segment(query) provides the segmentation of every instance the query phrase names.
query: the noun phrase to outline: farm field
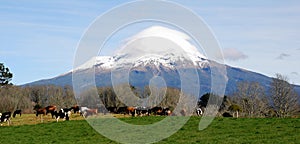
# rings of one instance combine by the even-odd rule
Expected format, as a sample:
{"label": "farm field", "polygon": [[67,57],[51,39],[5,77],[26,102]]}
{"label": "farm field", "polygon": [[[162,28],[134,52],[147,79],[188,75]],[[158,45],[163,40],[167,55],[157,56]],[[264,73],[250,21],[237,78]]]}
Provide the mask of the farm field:
{"label": "farm field", "polygon": [[[283,119],[275,118],[238,118],[240,119],[232,118],[216,118],[208,128],[202,131],[198,131],[198,124],[201,117],[191,117],[191,119],[176,133],[170,137],[159,142],[160,143],[300,143],[300,118],[287,118]],[[12,118],[12,126],[4,126],[0,127],[0,143],[9,143],[13,144],[20,143],[36,143],[40,144],[47,143],[85,143],[83,144],[92,143],[117,143],[102,136],[92,129],[85,120],[78,115],[74,115],[71,117],[72,121],[64,121],[60,120],[58,123],[49,116],[44,117],[43,123],[32,114],[28,114],[21,117]],[[160,116],[152,116],[148,117],[139,117],[119,118],[122,120],[129,123],[138,124],[147,124],[156,122],[164,118]]]}

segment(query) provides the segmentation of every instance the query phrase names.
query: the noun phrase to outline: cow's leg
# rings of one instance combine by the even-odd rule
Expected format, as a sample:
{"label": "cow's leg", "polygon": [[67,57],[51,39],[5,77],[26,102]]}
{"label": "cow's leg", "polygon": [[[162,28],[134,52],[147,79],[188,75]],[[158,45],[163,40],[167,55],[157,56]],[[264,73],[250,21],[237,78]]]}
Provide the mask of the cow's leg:
{"label": "cow's leg", "polygon": [[60,117],[59,115],[56,119],[57,123]]}
{"label": "cow's leg", "polygon": [[9,126],[11,122],[9,117],[7,120],[8,126]]}
{"label": "cow's leg", "polygon": [[52,119],[53,119],[55,115],[53,110],[51,113]]}

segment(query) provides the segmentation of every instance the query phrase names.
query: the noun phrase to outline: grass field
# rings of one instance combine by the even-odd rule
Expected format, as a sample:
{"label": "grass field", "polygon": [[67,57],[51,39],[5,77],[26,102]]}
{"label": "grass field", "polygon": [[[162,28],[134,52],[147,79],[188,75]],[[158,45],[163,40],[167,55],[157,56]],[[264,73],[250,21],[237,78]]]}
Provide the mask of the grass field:
{"label": "grass field", "polygon": [[[200,118],[198,117],[191,117],[191,119],[176,133],[170,137],[159,142],[160,143],[300,143],[300,118],[294,118],[279,119],[275,118],[258,118],[254,119],[242,118],[237,119],[233,118],[216,118],[208,128],[202,131],[198,131],[198,125]],[[44,117],[43,123],[33,115],[23,115],[25,116],[15,118],[12,120],[13,126],[4,126],[0,127],[0,144],[9,143],[15,144],[18,143],[36,143],[40,144],[47,143],[81,143],[85,144],[94,143],[116,143],[100,135],[89,126],[89,124],[78,115],[73,115],[71,121],[61,121],[57,123],[50,116]],[[140,124],[146,124],[158,121],[165,117],[154,116],[150,117],[119,118],[122,120],[129,123]]]}

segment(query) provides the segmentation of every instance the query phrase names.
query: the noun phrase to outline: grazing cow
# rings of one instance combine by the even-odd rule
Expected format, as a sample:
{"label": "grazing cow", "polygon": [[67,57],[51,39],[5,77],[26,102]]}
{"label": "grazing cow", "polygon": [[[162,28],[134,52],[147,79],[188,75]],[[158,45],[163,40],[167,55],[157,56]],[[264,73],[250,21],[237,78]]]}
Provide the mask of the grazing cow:
{"label": "grazing cow", "polygon": [[85,118],[87,118],[89,116],[94,115],[98,113],[98,109],[91,109],[87,107],[81,107],[80,111],[80,115],[84,117]]}
{"label": "grazing cow", "polygon": [[80,112],[80,107],[77,105],[74,106],[70,108],[74,111],[74,113]]}
{"label": "grazing cow", "polygon": [[39,114],[47,115],[46,114],[47,111],[46,108],[39,108],[41,109],[37,109],[36,112],[36,114],[37,118]]}
{"label": "grazing cow", "polygon": [[63,111],[68,113],[69,111],[70,113],[68,116],[71,116],[71,113],[72,108],[63,108]]}
{"label": "grazing cow", "polygon": [[221,115],[224,117],[233,117],[230,113],[226,112],[225,112]]}
{"label": "grazing cow", "polygon": [[172,114],[171,110],[168,108],[163,108],[162,115],[168,116]]}
{"label": "grazing cow", "polygon": [[127,107],[120,107],[117,109],[117,113],[120,114],[124,114],[125,115],[127,111]]}
{"label": "grazing cow", "polygon": [[171,110],[169,108],[165,107],[166,108],[158,107],[153,107],[151,110],[152,113],[153,111],[154,115],[162,115],[160,116],[165,115],[171,115]]}
{"label": "grazing cow", "polygon": [[113,113],[118,113],[117,108],[118,107],[107,107],[108,112]]}
{"label": "grazing cow", "polygon": [[64,111],[64,109],[59,110],[58,112],[56,111],[54,111],[54,113],[57,123],[60,118],[61,118],[65,120],[69,120],[69,117],[71,113],[70,109],[69,111]]}
{"label": "grazing cow", "polygon": [[81,116],[85,117],[86,113],[86,111],[90,108],[86,107],[80,107],[80,111],[79,111]]}
{"label": "grazing cow", "polygon": [[49,113],[51,113],[52,119],[54,116],[54,111],[56,110],[56,106],[48,106],[44,108],[46,109],[46,115]]}
{"label": "grazing cow", "polygon": [[184,109],[183,108],[180,112],[181,116],[186,116],[186,110]]}
{"label": "grazing cow", "polygon": [[86,115],[83,117],[87,118],[89,116],[96,115],[98,113],[98,109],[87,109],[86,111]]}
{"label": "grazing cow", "polygon": [[16,110],[15,112],[14,110],[13,117],[14,119],[16,115],[19,114],[21,117],[21,112],[23,111],[20,110]]}
{"label": "grazing cow", "polygon": [[135,116],[136,112],[136,107],[127,107],[126,112],[127,113],[130,115],[131,114],[133,118]]}
{"label": "grazing cow", "polygon": [[72,110],[72,108],[63,108],[64,112],[68,112]]}
{"label": "grazing cow", "polygon": [[154,115],[161,115],[163,111],[163,108],[161,107],[154,107],[151,109],[151,113],[152,111]]}
{"label": "grazing cow", "polygon": [[196,112],[198,116],[201,116],[203,113],[202,109],[200,108],[196,108]]}
{"label": "grazing cow", "polygon": [[2,123],[4,122],[8,122],[8,125],[10,125],[11,112],[3,112],[5,113],[0,113],[0,122],[2,127]]}
{"label": "grazing cow", "polygon": [[140,116],[144,116],[145,115],[149,116],[151,112],[149,108],[145,107],[137,107],[136,110],[136,114]]}

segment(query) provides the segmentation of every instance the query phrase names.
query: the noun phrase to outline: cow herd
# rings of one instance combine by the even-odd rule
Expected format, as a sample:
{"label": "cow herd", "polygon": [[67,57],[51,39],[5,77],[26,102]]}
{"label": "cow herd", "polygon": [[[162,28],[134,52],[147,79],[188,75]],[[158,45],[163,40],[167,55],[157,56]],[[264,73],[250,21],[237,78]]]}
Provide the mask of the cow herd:
{"label": "cow herd", "polygon": [[[148,116],[152,115],[157,116],[157,115],[164,116],[168,116],[172,115],[172,112],[170,108],[166,107],[160,107],[158,106],[150,108],[146,107],[134,107],[130,106],[124,107],[110,107],[90,108],[82,106],[83,107],[77,106],[78,105],[68,108],[63,108],[59,109],[58,110],[56,106],[54,106],[53,105],[42,108],[35,109],[35,114],[37,118],[40,115],[42,121],[42,116],[48,115],[50,113],[52,118],[54,119],[54,117],[58,123],[58,119],[69,120],[73,110],[73,113],[78,113],[85,118],[98,114],[98,112],[103,113],[105,116],[107,113],[116,114],[120,114],[129,115],[133,117],[138,116]],[[7,122],[9,126],[11,117],[11,112],[3,112],[5,113],[0,113],[1,125],[1,127],[3,122]],[[17,114],[21,116],[22,112],[21,110],[17,110],[13,112],[13,116],[14,118]],[[196,108],[196,114],[201,117],[202,113],[202,112],[201,108]],[[186,111],[182,110],[181,115],[185,116],[185,112]]]}
{"label": "cow herd", "polygon": [[[7,122],[9,126],[11,122],[11,112],[3,112],[5,113],[0,113],[0,122],[2,127],[3,122]],[[15,112],[14,110],[13,117],[15,118],[18,113],[21,117],[21,115],[22,111],[20,110],[16,110]]]}
{"label": "cow herd", "polygon": [[79,106],[75,106],[70,108],[65,108],[57,109],[57,107],[55,106],[47,106],[47,107],[36,109],[35,108],[36,112],[36,117],[41,116],[41,118],[42,120],[42,116],[48,115],[48,113],[50,113],[52,118],[56,118],[57,123],[60,118],[65,120],[69,120],[70,117],[72,112],[71,112],[73,109],[74,113],[80,112],[79,111]]}
{"label": "cow herd", "polygon": [[128,106],[130,107],[118,107],[120,108],[114,107],[109,107],[106,109],[101,111],[104,113],[111,112],[109,113],[118,114],[122,114],[126,115],[126,114],[130,115],[134,117],[135,116],[142,116],[159,115],[163,115],[167,116],[172,114],[170,108],[164,107],[155,107],[151,108],[145,107],[134,107]]}

